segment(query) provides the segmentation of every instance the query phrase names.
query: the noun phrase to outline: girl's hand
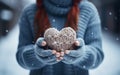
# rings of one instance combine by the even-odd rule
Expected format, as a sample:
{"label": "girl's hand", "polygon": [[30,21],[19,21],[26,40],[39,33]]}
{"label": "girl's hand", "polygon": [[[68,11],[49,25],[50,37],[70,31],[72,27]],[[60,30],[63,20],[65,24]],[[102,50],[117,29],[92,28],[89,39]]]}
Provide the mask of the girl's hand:
{"label": "girl's hand", "polygon": [[47,42],[43,39],[45,38],[41,37],[37,39],[36,44],[40,47],[46,46],[47,44]]}
{"label": "girl's hand", "polygon": [[80,42],[77,40],[74,42],[75,46],[80,46]]}
{"label": "girl's hand", "polygon": [[63,59],[64,53],[65,52],[57,52],[56,50],[52,50],[52,53],[55,55],[57,59],[55,60],[60,61]]}
{"label": "girl's hand", "polygon": [[46,46],[47,45],[46,41],[42,41],[41,46]]}
{"label": "girl's hand", "polygon": [[65,54],[69,54],[70,52],[70,50],[65,50]]}

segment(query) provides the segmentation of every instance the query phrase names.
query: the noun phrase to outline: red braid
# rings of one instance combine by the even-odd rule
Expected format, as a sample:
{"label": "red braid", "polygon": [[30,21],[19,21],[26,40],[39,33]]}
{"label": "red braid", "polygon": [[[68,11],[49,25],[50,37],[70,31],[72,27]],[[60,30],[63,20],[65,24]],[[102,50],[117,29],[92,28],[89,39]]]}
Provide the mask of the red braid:
{"label": "red braid", "polygon": [[43,6],[42,1],[44,0],[37,0],[37,3],[38,9],[35,16],[34,26],[35,34],[35,39],[34,40],[36,41],[38,37],[42,37],[44,33],[45,30],[50,27],[50,22],[49,22],[47,14]]}
{"label": "red braid", "polygon": [[79,10],[80,12],[78,5],[78,3],[82,0],[74,0],[73,6],[72,7],[69,13],[68,13],[66,25],[64,26],[69,27],[70,27],[74,29],[76,31],[78,28],[77,29],[78,25],[77,27],[78,23],[78,19],[79,15],[78,17],[79,13]]}
{"label": "red braid", "polygon": [[[48,28],[50,27],[50,23],[48,17],[48,16],[43,6],[43,5],[42,1],[44,0],[37,0],[37,3],[38,9],[35,16],[34,26],[35,34],[35,41],[38,39],[36,38],[43,37],[44,31]],[[73,2],[74,2],[72,7],[68,14],[67,19],[65,26],[66,27],[70,27],[74,29],[76,31],[78,28],[77,29],[78,25],[77,27],[78,21],[79,10],[78,3],[82,0],[73,0]]]}

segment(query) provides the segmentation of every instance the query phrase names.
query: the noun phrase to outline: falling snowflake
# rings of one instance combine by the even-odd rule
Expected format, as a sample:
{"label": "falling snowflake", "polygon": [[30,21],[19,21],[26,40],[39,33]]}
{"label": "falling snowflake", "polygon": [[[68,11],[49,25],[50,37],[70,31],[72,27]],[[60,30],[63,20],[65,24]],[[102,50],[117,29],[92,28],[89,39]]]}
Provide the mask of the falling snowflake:
{"label": "falling snowflake", "polygon": [[51,43],[54,45],[57,44],[56,40],[55,42]]}
{"label": "falling snowflake", "polygon": [[91,34],[93,35],[93,31]]}
{"label": "falling snowflake", "polygon": [[120,40],[118,37],[116,39],[117,41]]}
{"label": "falling snowflake", "polygon": [[9,30],[6,30],[6,32],[9,32]]}
{"label": "falling snowflake", "polygon": [[85,64],[83,67],[84,68],[86,68]]}
{"label": "falling snowflake", "polygon": [[34,64],[31,65],[34,66]]}
{"label": "falling snowflake", "polygon": [[112,15],[112,12],[109,12],[109,15]]}
{"label": "falling snowflake", "polygon": [[55,22],[55,19],[53,19],[53,22]]}

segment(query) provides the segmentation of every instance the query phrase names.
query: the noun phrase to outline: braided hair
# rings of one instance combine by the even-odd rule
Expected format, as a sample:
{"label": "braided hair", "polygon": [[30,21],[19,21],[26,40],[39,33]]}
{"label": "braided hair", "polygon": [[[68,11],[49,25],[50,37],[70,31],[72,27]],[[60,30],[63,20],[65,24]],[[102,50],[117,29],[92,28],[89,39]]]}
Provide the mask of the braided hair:
{"label": "braided hair", "polygon": [[[50,26],[50,22],[48,18],[47,12],[46,12],[44,7],[43,4],[43,0],[36,0],[37,7],[38,7],[37,11],[35,15],[34,23],[35,37],[34,41],[35,41],[38,39],[36,38],[43,37],[44,33],[47,28],[50,28],[51,24]],[[78,16],[80,12],[80,10],[78,6],[78,4],[79,4],[81,0],[73,0],[73,5],[67,15],[67,20],[65,24],[65,27],[70,27],[74,29],[76,31],[78,28],[77,29],[78,25]]]}

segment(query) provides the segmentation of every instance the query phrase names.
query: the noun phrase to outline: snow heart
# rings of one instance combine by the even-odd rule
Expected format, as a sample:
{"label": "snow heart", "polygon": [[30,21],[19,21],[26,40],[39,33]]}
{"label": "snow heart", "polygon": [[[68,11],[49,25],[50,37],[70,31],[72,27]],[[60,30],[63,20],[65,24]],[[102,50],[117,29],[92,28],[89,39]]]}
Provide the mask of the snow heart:
{"label": "snow heart", "polygon": [[58,29],[53,28],[49,28],[45,31],[44,36],[45,41],[46,41],[48,46],[53,49],[59,51],[63,50],[67,50],[72,49],[74,43],[76,39],[76,33],[71,27],[67,27],[65,28],[64,28],[60,31],[56,30]]}

